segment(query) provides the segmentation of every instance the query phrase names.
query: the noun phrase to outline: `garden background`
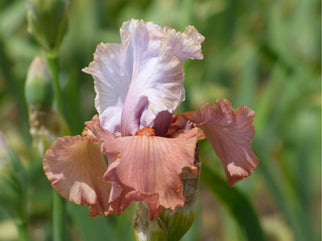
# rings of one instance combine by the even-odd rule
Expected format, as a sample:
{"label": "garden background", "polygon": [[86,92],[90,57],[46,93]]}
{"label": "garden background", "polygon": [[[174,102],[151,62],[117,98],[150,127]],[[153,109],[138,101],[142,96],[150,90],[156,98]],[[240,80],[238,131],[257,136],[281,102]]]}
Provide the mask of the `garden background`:
{"label": "garden background", "polygon": [[[317,0],[260,0],[256,1],[212,0],[71,0],[68,15],[69,20],[68,31],[59,50],[60,77],[64,101],[64,115],[73,135],[80,134],[84,126],[84,121],[89,120],[95,114],[93,81],[91,76],[80,71],[91,62],[96,45],[102,42],[120,42],[119,31],[122,22],[135,18],[153,22],[161,26],[166,25],[181,31],[191,24],[206,38],[202,46],[204,60],[189,60],[184,63],[186,98],[178,111],[194,110],[207,102],[214,103],[217,98],[228,98],[235,109],[244,104],[257,112],[254,121],[256,132],[252,147],[261,162],[250,178],[239,183],[230,191],[226,185],[222,165],[207,141],[200,142],[200,161],[206,166],[201,171],[197,209],[197,217],[190,231],[184,236],[183,241],[214,241],[251,240],[249,214],[240,204],[241,200],[248,200],[252,205],[268,241],[304,241],[321,240],[321,2]],[[26,169],[27,175],[27,209],[28,229],[32,241],[51,240],[51,187],[42,169],[40,156],[32,143],[32,138],[29,132],[28,109],[24,95],[24,88],[28,67],[35,56],[45,56],[36,41],[27,31],[26,0],[0,0],[0,131],[4,133]],[[67,203],[68,234],[71,240],[93,241],[110,240],[134,240],[133,231],[134,205],[121,216],[89,218],[87,208]],[[0,241],[18,240],[15,224],[4,206],[0,206]]]}

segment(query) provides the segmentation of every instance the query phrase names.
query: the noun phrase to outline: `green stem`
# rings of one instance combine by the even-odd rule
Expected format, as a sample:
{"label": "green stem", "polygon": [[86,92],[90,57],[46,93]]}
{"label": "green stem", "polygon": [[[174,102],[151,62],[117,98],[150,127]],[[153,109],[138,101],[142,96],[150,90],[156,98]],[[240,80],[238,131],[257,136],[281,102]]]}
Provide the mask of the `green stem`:
{"label": "green stem", "polygon": [[[62,241],[66,240],[66,215],[65,200],[58,194],[53,189],[53,197],[52,195],[53,201],[53,241]],[[60,87],[59,76],[59,64],[56,50],[48,53],[47,57],[48,65],[50,69],[52,77],[53,84],[54,90],[54,101],[57,109],[59,113],[63,116],[62,100],[62,96]]]}
{"label": "green stem", "polygon": [[52,195],[53,201],[53,241],[62,241],[66,240],[66,228],[65,230],[66,224],[66,216],[65,199],[63,199],[54,189],[53,191],[53,197]]}
{"label": "green stem", "polygon": [[59,79],[59,67],[58,58],[56,53],[49,53],[47,56],[48,65],[50,69],[52,77],[54,92],[54,99],[58,112],[63,116],[62,100],[62,96],[61,91]]}
{"label": "green stem", "polygon": [[28,231],[27,230],[27,226],[25,222],[20,222],[22,223],[17,223],[17,225],[19,236],[19,241],[29,241]]}

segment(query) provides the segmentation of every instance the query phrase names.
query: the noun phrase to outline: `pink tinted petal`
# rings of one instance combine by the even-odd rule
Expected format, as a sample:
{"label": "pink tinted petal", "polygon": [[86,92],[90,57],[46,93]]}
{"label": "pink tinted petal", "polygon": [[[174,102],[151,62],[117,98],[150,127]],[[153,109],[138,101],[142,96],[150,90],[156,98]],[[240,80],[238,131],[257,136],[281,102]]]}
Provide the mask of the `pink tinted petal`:
{"label": "pink tinted petal", "polygon": [[[85,137],[90,138],[91,138],[100,143],[103,143],[105,135],[111,135],[111,133],[104,129],[100,122],[100,117],[99,119],[98,115],[94,115],[92,119],[92,120],[85,122],[86,128],[88,135]],[[84,137],[84,133],[83,131],[83,135]],[[104,145],[103,148],[104,150]]]}
{"label": "pink tinted petal", "polygon": [[153,126],[153,121],[158,113],[162,111],[167,111],[171,113],[177,108],[184,98],[184,87],[183,89],[184,73],[181,63],[171,47],[167,43],[166,38],[161,28],[151,23],[145,23],[142,21],[132,20],[123,24],[121,33],[130,38],[128,51],[132,51],[133,61],[133,73],[131,82],[127,96],[124,105],[122,116],[122,136],[131,135],[135,135],[137,130],[143,127]]}
{"label": "pink tinted petal", "polygon": [[103,181],[104,172],[108,169],[101,152],[101,145],[93,140],[78,136],[72,137],[68,136],[66,137],[58,138],[49,149],[48,149],[43,158],[43,167],[48,179],[51,183],[54,189],[62,196],[68,200],[79,205],[90,205],[90,216],[107,215],[109,207],[108,200],[111,185]]}
{"label": "pink tinted petal", "polygon": [[[191,120],[194,113],[194,111],[189,111],[177,115],[173,117],[172,122],[169,127],[167,131],[166,136],[170,136],[176,135],[176,133],[180,130],[184,130],[191,129],[191,127],[196,127],[196,124],[193,123],[192,120]],[[205,138],[201,138],[197,140],[204,139]]]}
{"label": "pink tinted petal", "polygon": [[117,182],[113,183],[112,184],[111,194],[110,197],[110,206],[109,213],[113,213],[117,215],[120,215],[128,206],[134,202],[140,201],[144,201],[147,202],[150,208],[150,218],[152,219],[156,217],[160,216],[161,213],[163,208],[159,206],[159,195],[157,194],[152,194],[142,193],[137,190],[135,190],[132,188],[124,185],[118,180]]}
{"label": "pink tinted petal", "polygon": [[117,184],[122,191],[117,191],[120,195],[113,198],[118,201],[119,206],[122,206],[122,202],[126,204],[125,206],[134,201],[146,201],[150,208],[150,213],[152,218],[158,216],[162,207],[173,209],[178,206],[182,206],[185,200],[182,193],[183,187],[179,175],[182,171],[183,167],[188,166],[197,176],[197,168],[193,165],[197,138],[197,127],[180,135],[176,138],[166,138],[151,136],[139,136],[115,138],[111,135],[104,139],[104,143],[109,162],[109,166],[104,178],[107,182]]}
{"label": "pink tinted petal", "polygon": [[203,131],[206,137],[212,145],[217,155],[222,162],[224,167],[228,182],[230,186],[234,185],[238,181],[248,177],[254,170],[258,164],[259,160],[253,152],[251,148],[253,138],[255,134],[254,126],[252,124],[255,112],[245,106],[241,106],[234,111],[230,102],[225,99],[218,99],[216,102],[217,106],[213,106],[209,104],[204,105],[198,110],[193,113],[184,114],[176,120],[176,122],[171,125],[170,130],[184,126],[189,121],[194,122],[196,126],[200,127]]}
{"label": "pink tinted petal", "polygon": [[101,123],[103,127],[113,133],[120,133],[121,115],[123,106],[128,90],[132,76],[132,61],[127,54],[127,44],[104,44],[102,43],[98,45],[94,54],[94,60],[90,63],[88,67],[83,69],[84,72],[92,75],[94,79],[94,85],[96,93],[95,104],[97,110],[100,116]]}
{"label": "pink tinted petal", "polygon": [[[143,194],[136,190],[132,188],[122,184],[117,178],[112,184],[110,192],[109,201],[109,205],[108,214],[112,214],[120,215],[128,206],[134,202],[139,201],[143,201],[145,200],[149,202],[149,206],[151,206],[151,210],[154,211],[150,213],[151,219],[160,215],[162,210],[158,205],[159,195],[157,194]],[[100,124],[99,118],[96,114],[92,119],[92,120],[85,123],[87,128],[87,138],[94,138],[102,142],[104,138],[114,138],[108,131],[104,130]],[[111,159],[118,158],[112,156],[114,155],[118,156],[120,154],[111,152],[110,151],[109,156]],[[115,162],[110,165],[110,170],[117,166],[117,162]],[[91,209],[93,207],[90,207],[90,214],[96,211]],[[107,148],[105,146],[105,153]]]}
{"label": "pink tinted petal", "polygon": [[158,136],[163,136],[167,133],[170,123],[171,125],[172,120],[173,114],[172,114],[167,111],[162,111],[158,113],[158,114],[155,118],[152,126],[155,131],[155,135]]}
{"label": "pink tinted petal", "polygon": [[168,44],[172,47],[177,56],[181,62],[189,58],[194,59],[202,59],[203,55],[201,51],[201,44],[204,40],[205,38],[192,26],[188,26],[185,31],[184,33],[176,32],[175,30],[168,27],[164,27],[163,30],[166,34],[167,36],[167,40]]}
{"label": "pink tinted petal", "polygon": [[120,31],[122,44],[99,44],[94,54],[94,60],[82,71],[93,75],[95,88],[97,94],[95,102],[102,126],[107,130],[114,134],[131,135],[135,135],[136,131],[143,127],[150,127],[154,125],[153,122],[159,112],[167,111],[171,114],[178,107],[185,97],[183,85],[184,79],[184,74],[181,62],[187,58],[202,58],[200,45],[204,38],[196,31],[193,27],[189,26],[184,33],[177,33],[171,28],[162,28],[150,22],[145,23],[144,21],[132,20],[123,24]]}

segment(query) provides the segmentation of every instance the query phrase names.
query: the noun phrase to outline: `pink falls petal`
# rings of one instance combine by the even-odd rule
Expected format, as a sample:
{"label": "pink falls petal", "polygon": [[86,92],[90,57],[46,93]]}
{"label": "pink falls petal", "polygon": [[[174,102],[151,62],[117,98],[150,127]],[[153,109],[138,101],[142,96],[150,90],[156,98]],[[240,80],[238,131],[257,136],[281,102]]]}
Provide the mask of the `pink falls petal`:
{"label": "pink falls petal", "polygon": [[148,205],[150,210],[151,210],[150,214],[150,218],[153,219],[159,216],[163,209],[159,204],[159,195],[155,193],[154,194],[148,193],[141,193],[141,192],[123,184],[119,179],[114,179],[114,182],[112,183],[112,187],[110,195],[110,203],[109,201],[110,206],[109,213],[113,213],[119,215],[124,212],[127,207],[134,202],[141,201],[145,201]]}
{"label": "pink falls petal", "polygon": [[[109,205],[108,214],[114,214],[119,215],[132,203],[138,201],[144,201],[144,200],[148,202],[151,210],[155,210],[151,214],[151,219],[160,215],[162,211],[162,207],[159,207],[158,204],[159,194],[143,194],[136,190],[130,187],[123,185],[117,178],[114,183],[111,184],[109,199]],[[92,119],[92,120],[85,123],[87,128],[86,135],[87,138],[93,138],[99,142],[103,142],[105,138],[109,139],[114,137],[108,131],[104,130],[100,124],[100,120],[96,114]],[[109,152],[109,158],[113,159],[113,155],[118,155],[118,153]],[[105,153],[108,148],[104,147],[103,149]],[[117,162],[114,162],[114,167]],[[113,168],[111,165],[110,169]]]}
{"label": "pink falls petal", "polygon": [[184,127],[190,120],[198,127],[202,129],[206,137],[212,145],[217,155],[222,162],[224,167],[229,186],[231,186],[240,180],[249,177],[258,164],[259,160],[253,152],[251,147],[253,138],[255,134],[254,126],[252,124],[255,112],[245,106],[240,106],[237,110],[232,109],[231,103],[225,99],[218,99],[215,106],[208,104],[204,105],[198,110],[193,113],[184,114],[178,117],[175,123],[171,125],[170,130],[176,129],[180,127]]}
{"label": "pink falls petal", "polygon": [[165,138],[153,136],[139,136],[116,138],[112,136],[105,138],[104,143],[109,162],[109,167],[103,178],[108,182],[116,186],[115,195],[113,199],[115,204],[114,209],[123,209],[122,205],[126,206],[135,201],[145,201],[149,204],[151,219],[160,215],[162,207],[172,209],[183,205],[185,201],[183,194],[183,186],[180,177],[183,167],[188,166],[197,176],[197,169],[194,165],[195,152],[197,137],[196,137],[198,130],[195,128],[191,130],[183,133],[175,138]]}
{"label": "pink falls petal", "polygon": [[110,192],[111,185],[104,182],[103,177],[104,173],[107,169],[107,166],[101,152],[101,144],[92,140],[79,136],[72,137],[68,136],[66,137],[58,138],[49,149],[48,149],[43,158],[43,167],[48,179],[55,190],[66,199],[79,205],[90,205],[90,216],[107,215],[109,208],[108,199]]}

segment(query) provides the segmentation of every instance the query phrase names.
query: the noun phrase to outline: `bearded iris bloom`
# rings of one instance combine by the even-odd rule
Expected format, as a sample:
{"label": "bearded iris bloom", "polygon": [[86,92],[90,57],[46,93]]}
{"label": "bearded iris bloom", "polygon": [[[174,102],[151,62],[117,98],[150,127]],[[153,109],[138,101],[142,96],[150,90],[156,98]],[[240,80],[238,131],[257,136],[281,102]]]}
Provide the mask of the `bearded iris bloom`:
{"label": "bearded iris bloom", "polygon": [[[227,99],[218,99],[214,105],[206,104],[196,111],[173,116],[174,112],[185,98],[183,62],[187,59],[202,59],[201,44],[205,39],[194,27],[188,26],[182,34],[168,27],[162,28],[150,22],[131,20],[123,24],[120,30],[121,44],[99,44],[94,54],[94,60],[83,71],[93,76],[96,94],[95,105],[98,112],[91,121],[85,123],[86,127],[81,136],[69,136],[58,138],[46,152],[43,159],[44,170],[54,189],[63,197],[79,205],[89,205],[89,216],[116,214],[120,215],[132,202],[143,201],[147,203],[151,219],[159,216],[163,208],[172,209],[184,205],[183,186],[179,176],[185,166],[197,175],[198,170],[194,163],[197,140],[208,138],[215,152],[223,164],[228,183],[231,186],[240,180],[249,176],[258,164],[258,159],[250,147],[255,133],[252,123],[255,112],[243,105],[235,110]],[[108,163],[103,159],[106,155]]]}

